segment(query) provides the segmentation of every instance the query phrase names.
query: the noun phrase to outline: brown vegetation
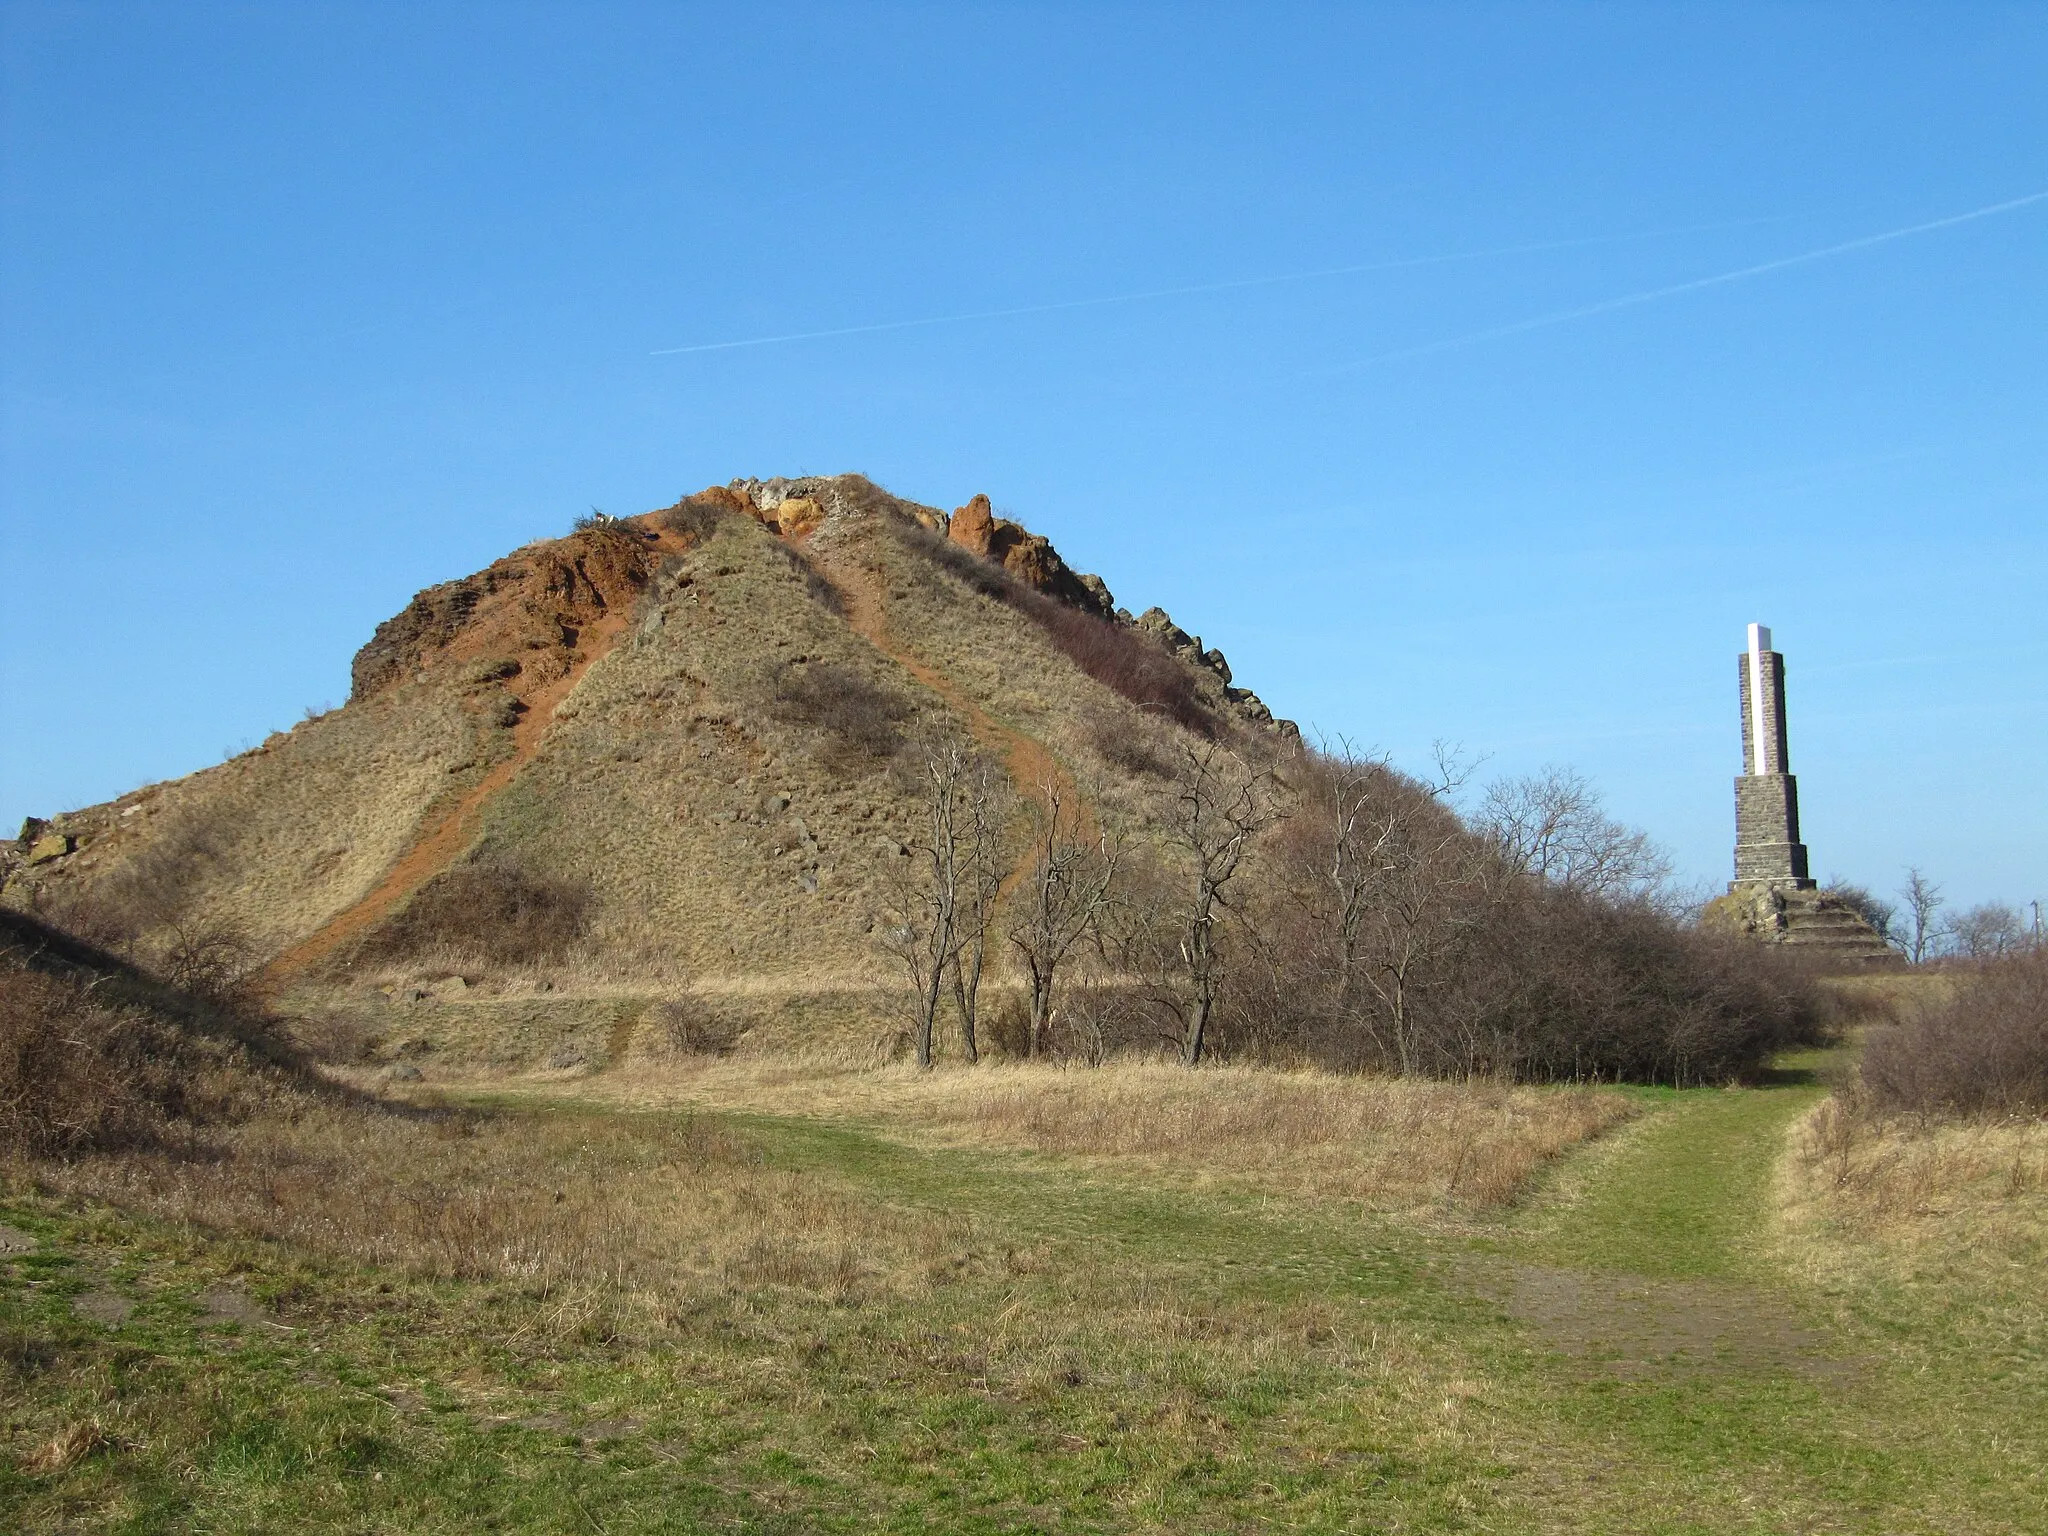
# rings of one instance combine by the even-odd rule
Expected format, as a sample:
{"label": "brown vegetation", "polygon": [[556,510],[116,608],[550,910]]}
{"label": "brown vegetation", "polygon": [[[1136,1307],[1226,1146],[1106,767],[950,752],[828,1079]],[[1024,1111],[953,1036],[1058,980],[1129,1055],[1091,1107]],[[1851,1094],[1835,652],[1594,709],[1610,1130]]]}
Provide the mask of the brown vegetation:
{"label": "brown vegetation", "polygon": [[1203,703],[1187,670],[1153,642],[1129,629],[1031,589],[1001,567],[912,522],[896,520],[889,526],[899,539],[979,593],[1009,607],[1037,624],[1066,656],[1087,675],[1141,709],[1153,711],[1185,729],[1207,737],[1217,732],[1217,722]]}
{"label": "brown vegetation", "polygon": [[367,937],[359,954],[370,961],[420,956],[438,951],[500,967],[560,960],[588,930],[592,895],[586,883],[536,874],[509,854],[485,852],[434,876],[395,914]]}
{"label": "brown vegetation", "polygon": [[154,1145],[167,1136],[242,1118],[267,1097],[292,1091],[292,1079],[279,1064],[284,1057],[257,1021],[162,986],[125,963],[25,917],[0,912],[0,1153],[56,1158]]}
{"label": "brown vegetation", "polygon": [[[1637,836],[1590,813],[1581,827],[1553,827],[1546,838],[1573,840],[1573,857],[1533,863],[1532,842],[1461,820],[1446,802],[1457,775],[1419,782],[1373,762],[1301,750],[1278,761],[1282,797],[1270,808],[1237,793],[1201,792],[1200,775],[1181,775],[1184,833],[1160,836],[1120,872],[1116,918],[1102,933],[1110,967],[1078,999],[1066,1048],[1089,1060],[1102,1042],[1178,1041],[1186,1054],[1193,1019],[1206,1025],[1205,1045],[1227,1057],[1444,1078],[1494,1077],[1533,1082],[1623,1080],[1689,1085],[1749,1078],[1778,1050],[1821,1037],[1824,1011],[1810,977],[1781,956],[1698,932],[1647,899],[1623,871],[1643,867]],[[1224,790],[1249,784],[1259,771],[1244,765]],[[1220,748],[1185,746],[1192,762]],[[1228,807],[1251,828],[1241,842]]]}
{"label": "brown vegetation", "polygon": [[1785,1173],[1789,1238],[1807,1266],[1825,1273],[1872,1268],[1947,1286],[1958,1281],[2038,1296],[2039,1277],[2048,1261],[2048,1119],[1937,1118],[1883,1113],[1854,1093],[1828,1098],[1798,1124]]}
{"label": "brown vegetation", "polygon": [[1927,1114],[2048,1115],[2048,947],[2034,946],[2000,958],[1978,962],[1954,974],[1940,995],[1902,1001],[1895,1022],[1872,1032],[1858,1070],[1861,1090],[1878,1110]]}
{"label": "brown vegetation", "polygon": [[625,1108],[688,1107],[853,1119],[926,1144],[1007,1148],[1103,1162],[1190,1181],[1359,1202],[1390,1210],[1440,1204],[1479,1208],[1515,1200],[1551,1159],[1623,1123],[1637,1112],[1627,1097],[1603,1090],[1395,1080],[1222,1064],[1192,1074],[1169,1062],[1123,1059],[1091,1071],[1027,1061],[926,1074],[906,1065],[859,1071],[736,1057],[595,1079],[547,1090]]}
{"label": "brown vegetation", "polygon": [[913,710],[901,695],[878,685],[854,668],[825,661],[785,662],[775,668],[772,680],[772,707],[780,720],[823,732],[823,753],[828,764],[845,771],[891,760],[904,744],[903,727]]}
{"label": "brown vegetation", "polygon": [[[299,1070],[246,1018],[230,1018],[58,933],[9,917],[0,962],[0,1174],[61,1194],[105,1199],[135,1211],[429,1277],[509,1279],[598,1311],[632,1301],[658,1315],[709,1289],[787,1284],[842,1297],[869,1286],[910,1287],[955,1263],[965,1224],[893,1211],[815,1180],[764,1168],[753,1145],[707,1119],[478,1114],[391,1103],[342,1092]],[[712,1045],[680,1018],[669,1021],[703,1049]]]}

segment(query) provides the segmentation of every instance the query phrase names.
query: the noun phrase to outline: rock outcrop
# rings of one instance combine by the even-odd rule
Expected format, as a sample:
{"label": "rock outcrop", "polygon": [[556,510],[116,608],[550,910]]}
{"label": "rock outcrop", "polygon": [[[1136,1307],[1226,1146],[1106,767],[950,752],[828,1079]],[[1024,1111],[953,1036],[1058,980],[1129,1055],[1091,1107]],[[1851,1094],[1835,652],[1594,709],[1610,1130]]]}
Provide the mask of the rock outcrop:
{"label": "rock outcrop", "polygon": [[1029,587],[1073,607],[1105,619],[1114,616],[1114,602],[1101,578],[1073,572],[1046,537],[1033,534],[1017,523],[995,516],[988,496],[979,493],[952,514],[946,526],[948,540],[1005,569]]}
{"label": "rock outcrop", "polygon": [[609,520],[577,531],[568,538],[526,548],[467,578],[434,586],[417,594],[403,611],[382,623],[353,659],[351,700],[368,698],[417,672],[432,657],[444,653],[466,661],[484,654],[518,658],[530,679],[541,680],[566,674],[581,631],[604,615],[636,601],[658,559],[656,535],[630,523]]}
{"label": "rock outcrop", "polygon": [[1853,905],[1823,890],[1770,886],[1728,893],[1709,904],[1703,917],[1707,927],[1765,943],[1780,944],[1836,968],[1855,971],[1897,968],[1905,964],[1903,957],[1879,935]]}

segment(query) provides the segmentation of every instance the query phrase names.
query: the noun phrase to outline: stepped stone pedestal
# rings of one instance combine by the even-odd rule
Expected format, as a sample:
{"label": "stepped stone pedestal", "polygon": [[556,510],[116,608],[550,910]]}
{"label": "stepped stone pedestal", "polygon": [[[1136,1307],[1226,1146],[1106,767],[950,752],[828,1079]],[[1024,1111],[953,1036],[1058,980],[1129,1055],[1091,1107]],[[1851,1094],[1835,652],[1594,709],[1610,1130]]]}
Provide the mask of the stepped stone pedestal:
{"label": "stepped stone pedestal", "polygon": [[1726,896],[1714,903],[1709,917],[1752,938],[1799,948],[1829,962],[1860,969],[1901,964],[1900,958],[1854,907],[1819,890],[1810,875],[1808,852],[1800,837],[1796,780],[1789,770],[1783,657],[1772,648],[1769,628],[1752,623],[1739,665],[1744,771],[1735,781],[1736,838],[1733,876]]}

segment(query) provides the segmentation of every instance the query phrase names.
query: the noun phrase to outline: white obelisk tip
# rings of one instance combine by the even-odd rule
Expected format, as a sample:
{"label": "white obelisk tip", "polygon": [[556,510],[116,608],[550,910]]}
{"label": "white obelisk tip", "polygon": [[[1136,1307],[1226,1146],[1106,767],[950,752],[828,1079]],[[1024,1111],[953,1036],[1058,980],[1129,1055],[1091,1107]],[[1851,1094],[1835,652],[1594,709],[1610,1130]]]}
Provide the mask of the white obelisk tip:
{"label": "white obelisk tip", "polygon": [[1751,758],[1751,773],[1762,776],[1768,770],[1765,741],[1764,672],[1763,656],[1771,649],[1771,633],[1768,627],[1758,623],[1748,625],[1748,664],[1750,688]]}

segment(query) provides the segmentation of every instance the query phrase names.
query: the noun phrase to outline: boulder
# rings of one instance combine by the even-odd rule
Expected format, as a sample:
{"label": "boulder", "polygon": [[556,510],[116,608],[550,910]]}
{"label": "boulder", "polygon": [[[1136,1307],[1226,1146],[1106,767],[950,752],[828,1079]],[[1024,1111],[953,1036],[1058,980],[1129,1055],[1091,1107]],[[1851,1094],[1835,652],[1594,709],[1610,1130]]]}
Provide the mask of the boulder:
{"label": "boulder", "polygon": [[66,856],[73,852],[77,846],[76,839],[69,834],[57,833],[47,833],[34,841],[27,852],[27,863],[31,866],[45,864]]}
{"label": "boulder", "polygon": [[810,497],[790,497],[780,501],[769,520],[778,532],[786,538],[802,537],[814,531],[825,519],[825,509],[819,501]]}
{"label": "boulder", "polygon": [[1195,642],[1184,630],[1180,629],[1163,609],[1156,606],[1148,609],[1134,621],[1134,628],[1149,635],[1170,650],[1176,652],[1192,648]]}
{"label": "boulder", "polygon": [[984,558],[992,558],[996,523],[989,498],[979,492],[965,505],[954,512],[948,522],[947,535],[951,541]]}

